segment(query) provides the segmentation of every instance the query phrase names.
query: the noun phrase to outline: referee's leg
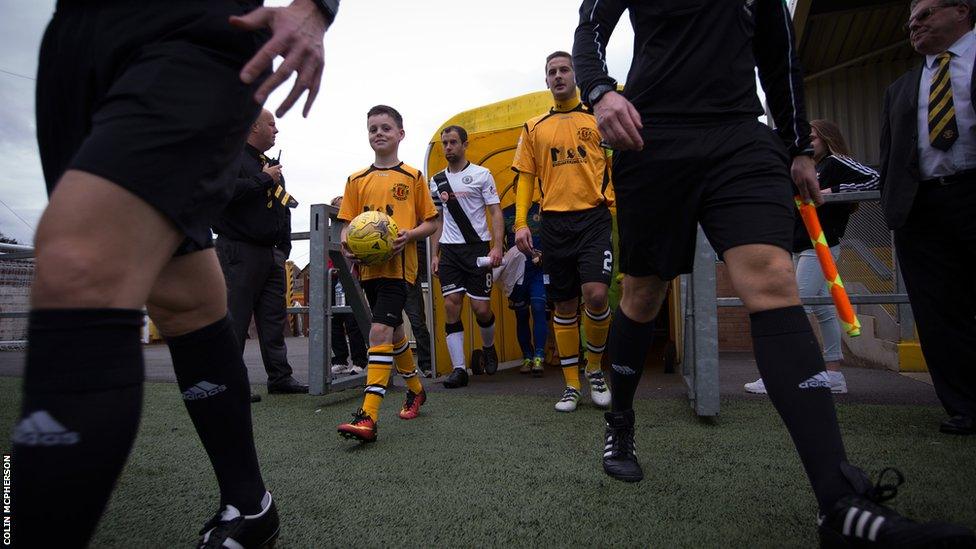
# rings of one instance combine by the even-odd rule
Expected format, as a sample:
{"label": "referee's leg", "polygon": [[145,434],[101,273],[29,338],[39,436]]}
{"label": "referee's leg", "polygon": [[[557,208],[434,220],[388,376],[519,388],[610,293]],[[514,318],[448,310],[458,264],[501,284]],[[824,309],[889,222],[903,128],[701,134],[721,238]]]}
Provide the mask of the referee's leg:
{"label": "referee's leg", "polygon": [[219,485],[221,505],[232,505],[246,515],[259,514],[265,490],[259,467],[253,439],[250,404],[250,387],[238,340],[228,315],[223,273],[214,250],[209,249],[173,258],[163,270],[152,290],[148,305],[150,314],[164,336],[170,349],[177,381],[187,410],[210,459]]}
{"label": "referee's leg", "polygon": [[800,301],[791,254],[783,248],[769,244],[748,244],[730,248],[723,253],[733,287],[749,312],[755,358],[770,398],[791,435],[822,512],[828,513],[836,502],[854,490],[843,474],[841,466],[847,459],[838,424],[822,353]]}
{"label": "referee's leg", "polygon": [[70,169],[62,176],[39,223],[36,235],[36,278],[32,287],[32,306],[21,418],[14,431],[14,458],[17,465],[16,501],[17,545],[85,546],[92,534],[130,450],[141,414],[143,367],[140,333],[143,322],[142,308],[157,277],[184,236],[155,209],[121,187],[90,173]]}

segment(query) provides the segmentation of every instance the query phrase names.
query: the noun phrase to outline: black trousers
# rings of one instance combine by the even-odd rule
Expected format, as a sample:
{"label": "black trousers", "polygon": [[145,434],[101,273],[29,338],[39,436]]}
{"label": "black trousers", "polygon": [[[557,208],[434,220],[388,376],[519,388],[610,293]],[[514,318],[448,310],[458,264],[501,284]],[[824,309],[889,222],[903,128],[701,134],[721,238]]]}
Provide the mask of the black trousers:
{"label": "black trousers", "polygon": [[287,381],[292,376],[292,369],[287,360],[287,352],[284,339],[284,327],[287,319],[285,297],[285,252],[273,247],[255,245],[221,236],[216,239],[216,249],[227,285],[229,314],[242,351],[252,315],[257,329],[262,357],[269,385]]}
{"label": "black trousers", "polygon": [[[339,313],[333,315],[331,325],[331,345],[332,355],[331,364],[335,365],[339,364],[347,365],[351,353],[354,366],[365,368],[368,364],[367,345],[365,341],[353,314],[349,313]],[[335,304],[335,286],[338,277],[334,277],[332,281],[332,303]],[[348,335],[348,344],[346,339]]]}
{"label": "black trousers", "polygon": [[[330,362],[334,365],[347,365],[351,353],[353,365],[364,368],[368,365],[367,346],[354,315],[347,313],[333,314],[331,326],[331,348],[333,356]],[[348,335],[348,344],[346,339]]]}
{"label": "black trousers", "polygon": [[416,341],[417,359],[418,368],[425,373],[431,369],[431,338],[426,322],[426,317],[422,291],[419,281],[414,284],[407,284],[408,290],[407,298],[404,309],[410,323],[412,332]]}
{"label": "black trousers", "polygon": [[906,225],[895,231],[896,251],[914,314],[921,347],[939,399],[950,416],[961,415],[976,417],[976,214],[976,180],[946,186],[923,186],[919,190]]}

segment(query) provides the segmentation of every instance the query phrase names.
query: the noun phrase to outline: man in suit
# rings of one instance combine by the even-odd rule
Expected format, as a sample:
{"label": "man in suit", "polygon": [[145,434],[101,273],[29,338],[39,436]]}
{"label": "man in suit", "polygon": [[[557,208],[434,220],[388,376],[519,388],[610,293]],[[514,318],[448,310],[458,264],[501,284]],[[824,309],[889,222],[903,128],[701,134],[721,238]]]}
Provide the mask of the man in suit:
{"label": "man in suit", "polygon": [[922,349],[937,393],[950,418],[939,427],[943,433],[970,435],[976,433],[976,230],[976,118],[971,93],[974,88],[973,69],[976,47],[973,29],[976,13],[974,0],[913,0],[908,24],[913,48],[925,57],[922,65],[906,73],[889,87],[885,95],[882,122],[881,155],[882,202],[889,227],[895,231],[895,248],[914,313]]}

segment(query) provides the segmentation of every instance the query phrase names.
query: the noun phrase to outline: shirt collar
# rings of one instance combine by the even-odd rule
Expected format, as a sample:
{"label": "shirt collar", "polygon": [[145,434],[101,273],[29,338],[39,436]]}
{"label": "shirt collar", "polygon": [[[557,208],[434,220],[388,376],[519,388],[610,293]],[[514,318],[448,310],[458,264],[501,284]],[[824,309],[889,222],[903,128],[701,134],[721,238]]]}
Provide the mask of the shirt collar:
{"label": "shirt collar", "polygon": [[257,159],[262,160],[263,153],[249,143],[245,143],[245,150],[253,157]]}
{"label": "shirt collar", "polygon": [[[961,57],[972,56],[974,47],[976,47],[976,36],[973,31],[969,31],[962,36],[952,45],[946,50],[956,57]],[[936,64],[936,59],[937,55],[926,55],[925,60],[926,67],[930,69],[934,68]]]}

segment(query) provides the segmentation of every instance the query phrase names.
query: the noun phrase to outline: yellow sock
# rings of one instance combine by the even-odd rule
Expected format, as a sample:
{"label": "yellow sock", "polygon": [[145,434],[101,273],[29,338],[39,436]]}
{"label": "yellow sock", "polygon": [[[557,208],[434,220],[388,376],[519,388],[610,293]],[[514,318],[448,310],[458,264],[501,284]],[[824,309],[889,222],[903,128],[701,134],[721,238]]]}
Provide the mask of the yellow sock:
{"label": "yellow sock", "polygon": [[393,346],[393,356],[397,371],[404,379],[409,390],[415,393],[419,394],[423,389],[417,369],[414,363],[412,350],[410,349],[408,340],[404,336],[404,339]]}
{"label": "yellow sock", "polygon": [[583,323],[586,341],[586,356],[587,360],[586,369],[587,374],[601,370],[602,357],[606,347],[606,343],[611,319],[609,305],[601,312],[591,312],[588,308],[584,308],[585,312]]}
{"label": "yellow sock", "polygon": [[578,315],[564,317],[555,312],[553,319],[555,340],[566,385],[580,391],[581,387],[578,367],[579,357],[579,340]]}
{"label": "yellow sock", "polygon": [[378,418],[379,409],[386,392],[393,366],[393,344],[381,344],[369,348],[369,360],[367,371],[364,402],[362,408],[374,421]]}

